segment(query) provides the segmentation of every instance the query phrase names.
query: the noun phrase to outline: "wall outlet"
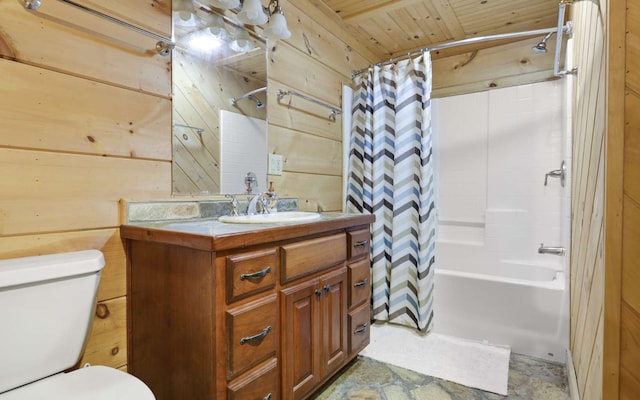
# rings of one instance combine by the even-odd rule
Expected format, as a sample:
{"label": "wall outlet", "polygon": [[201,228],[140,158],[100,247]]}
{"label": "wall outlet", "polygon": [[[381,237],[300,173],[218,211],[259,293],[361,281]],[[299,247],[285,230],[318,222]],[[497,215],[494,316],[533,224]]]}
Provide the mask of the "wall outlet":
{"label": "wall outlet", "polygon": [[268,174],[273,175],[282,175],[283,173],[283,159],[282,155],[274,154],[270,153],[268,159]]}

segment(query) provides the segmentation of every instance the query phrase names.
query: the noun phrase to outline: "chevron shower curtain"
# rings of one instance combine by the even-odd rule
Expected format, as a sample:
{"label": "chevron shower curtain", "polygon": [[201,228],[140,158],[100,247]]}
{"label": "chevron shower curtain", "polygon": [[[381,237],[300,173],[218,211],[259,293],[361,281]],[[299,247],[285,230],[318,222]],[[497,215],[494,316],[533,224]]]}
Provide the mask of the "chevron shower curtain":
{"label": "chevron shower curtain", "polygon": [[357,78],[353,101],[347,201],[347,212],[375,213],[376,219],[372,227],[371,257],[372,263],[373,318],[414,327],[423,332],[430,331],[433,314],[432,307],[436,221],[434,198],[434,170],[432,154],[430,95],[431,91],[431,64],[429,52],[420,57],[384,67],[371,67],[365,77]]}

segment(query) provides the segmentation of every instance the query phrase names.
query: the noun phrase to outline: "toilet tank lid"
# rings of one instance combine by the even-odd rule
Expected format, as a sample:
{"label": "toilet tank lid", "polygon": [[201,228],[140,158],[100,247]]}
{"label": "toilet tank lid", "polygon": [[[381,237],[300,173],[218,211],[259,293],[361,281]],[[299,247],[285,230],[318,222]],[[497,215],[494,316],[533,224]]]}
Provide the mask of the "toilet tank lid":
{"label": "toilet tank lid", "polygon": [[103,268],[105,263],[103,253],[97,250],[85,250],[80,251],[28,257],[0,260],[0,288],[4,288],[12,286],[26,284],[55,279],[98,272]]}

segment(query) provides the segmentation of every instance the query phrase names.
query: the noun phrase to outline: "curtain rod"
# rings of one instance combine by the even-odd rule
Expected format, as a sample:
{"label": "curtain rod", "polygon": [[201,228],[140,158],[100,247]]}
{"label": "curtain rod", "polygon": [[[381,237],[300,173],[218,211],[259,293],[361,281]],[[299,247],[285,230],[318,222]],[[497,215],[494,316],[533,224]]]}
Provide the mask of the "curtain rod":
{"label": "curtain rod", "polygon": [[528,36],[543,35],[551,32],[555,32],[559,29],[556,27],[550,28],[510,33],[483,36],[470,38],[438,44],[407,53],[406,55],[392,58],[385,61],[373,64],[366,68],[352,71],[352,79],[365,72],[370,68],[374,66],[385,66],[401,60],[407,59],[424,53],[428,51],[438,50],[462,45],[478,43],[488,41],[498,40]]}

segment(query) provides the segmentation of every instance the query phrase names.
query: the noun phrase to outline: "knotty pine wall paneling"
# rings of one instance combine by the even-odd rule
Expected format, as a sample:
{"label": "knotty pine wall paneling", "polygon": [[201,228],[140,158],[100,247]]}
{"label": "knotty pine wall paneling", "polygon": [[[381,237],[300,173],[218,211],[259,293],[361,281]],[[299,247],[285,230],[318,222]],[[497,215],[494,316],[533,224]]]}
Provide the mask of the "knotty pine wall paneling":
{"label": "knotty pine wall paneling", "polygon": [[274,183],[274,188],[279,196],[292,196],[300,198],[300,209],[312,211],[342,211],[342,118],[339,114],[335,120],[329,120],[329,109],[293,96],[287,96],[278,101],[276,94],[277,90],[292,90],[341,109],[342,84],[351,85],[351,71],[366,66],[374,61],[368,51],[358,51],[348,44],[348,35],[336,25],[331,25],[336,29],[328,30],[326,21],[328,17],[313,2],[282,0],[281,4],[285,12],[292,36],[289,40],[269,43],[268,56],[268,110],[269,132],[268,146],[269,152],[283,155],[283,176],[269,175],[268,179]]}
{"label": "knotty pine wall paneling", "polygon": [[640,285],[640,269],[638,245],[640,241],[640,140],[640,118],[637,113],[640,102],[640,57],[637,50],[640,46],[640,5],[631,1],[610,2],[608,10],[609,69],[608,74],[609,91],[608,95],[607,178],[606,196],[607,206],[605,294],[604,329],[604,347],[603,362],[604,366],[603,399],[636,399],[640,390],[640,349],[638,338],[640,334],[640,297],[637,292]]}
{"label": "knotty pine wall paneling", "polygon": [[571,320],[570,349],[574,364],[579,395],[582,400],[602,399],[604,313],[605,243],[605,179],[606,55],[605,40],[607,3],[602,2],[579,1],[571,5],[571,16],[574,23],[574,63],[579,69],[575,79],[573,101],[573,148],[572,169],[571,285]]}
{"label": "knotty pine wall paneling", "polygon": [[[165,198],[171,194],[171,58],[155,54],[155,41],[56,1],[45,1],[39,11],[27,11],[20,1],[1,0],[0,5],[0,75],[6,78],[0,80],[0,175],[3,187],[0,191],[0,259],[88,249],[102,250],[106,260],[98,295],[98,305],[92,333],[82,361],[111,366],[126,370],[126,260],[119,234],[118,202],[122,198]],[[108,2],[86,0],[81,3],[168,37],[172,36],[170,1],[115,0]]]}

